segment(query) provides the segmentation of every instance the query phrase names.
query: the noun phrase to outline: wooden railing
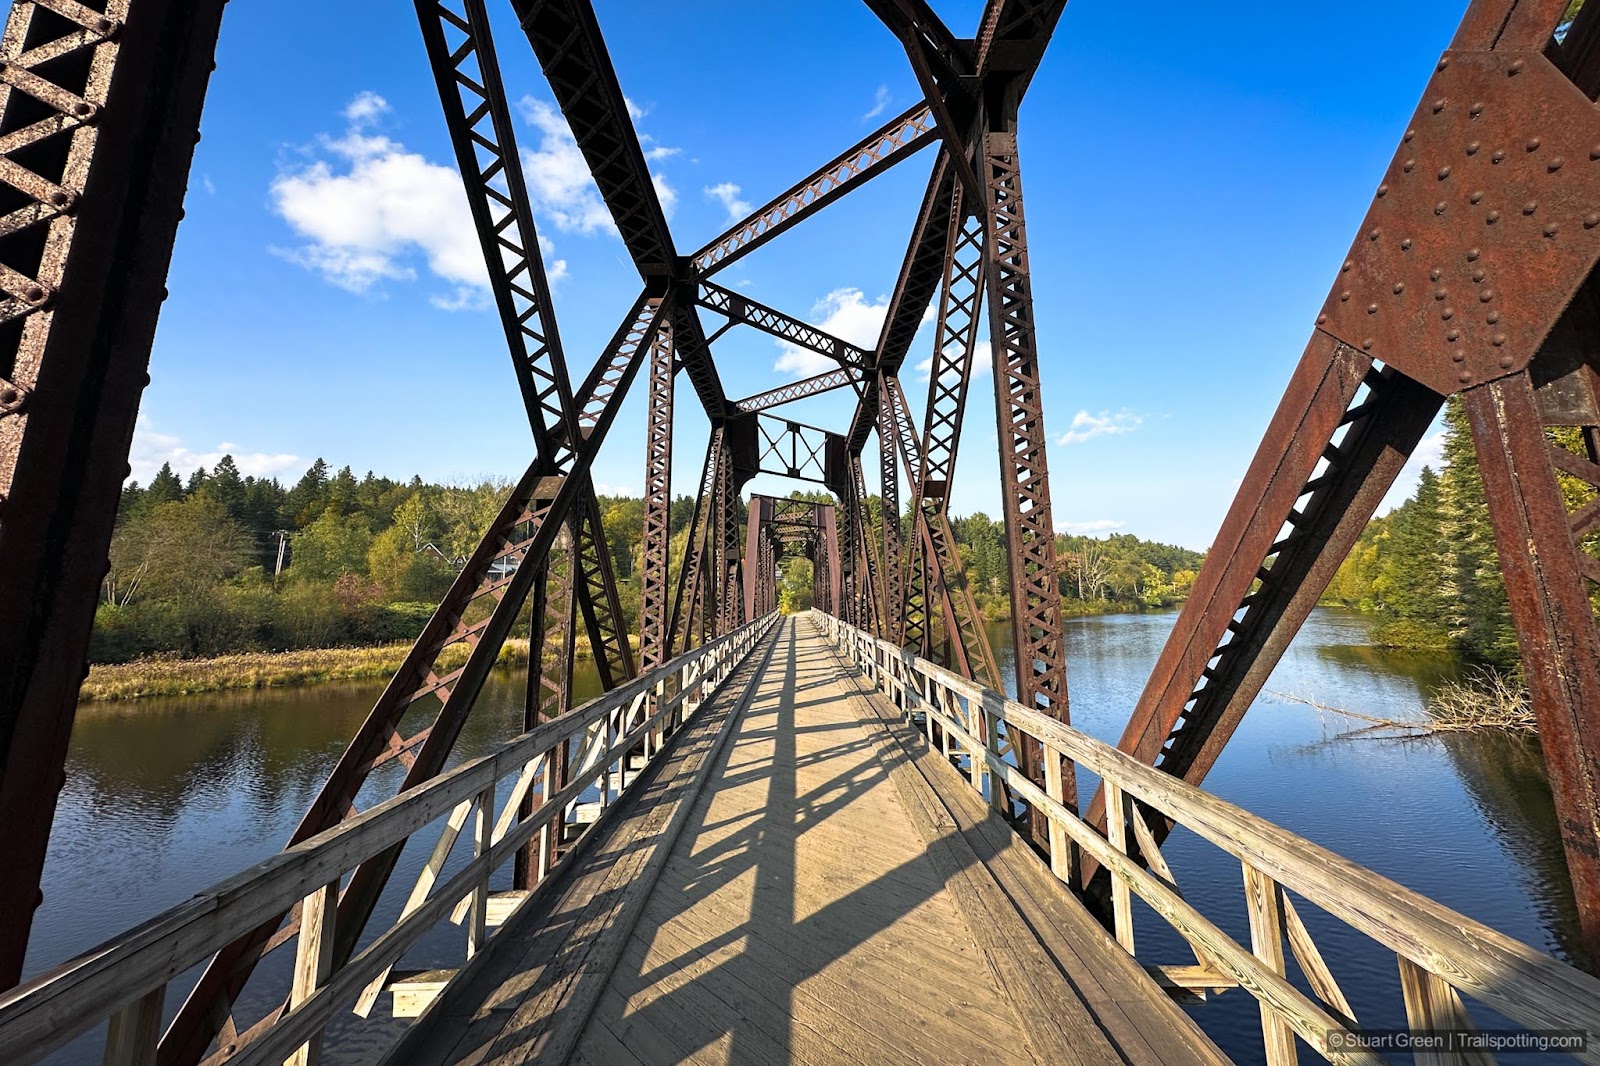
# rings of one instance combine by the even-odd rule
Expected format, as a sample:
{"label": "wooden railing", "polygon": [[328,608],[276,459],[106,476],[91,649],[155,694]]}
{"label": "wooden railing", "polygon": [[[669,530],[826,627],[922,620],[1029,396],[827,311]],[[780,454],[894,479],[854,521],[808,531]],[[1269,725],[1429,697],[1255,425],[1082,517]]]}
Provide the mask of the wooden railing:
{"label": "wooden railing", "polygon": [[[245,1038],[224,1043],[207,1062],[309,1066],[319,1059],[321,1032],[340,1009],[352,1005],[364,1015],[383,990],[388,976],[410,946],[452,912],[467,924],[467,955],[480,951],[490,936],[489,876],[538,835],[546,866],[560,860],[557,837],[584,792],[598,787],[602,808],[629,792],[645,765],[656,758],[673,729],[716,691],[771,629],[775,613],[729,634],[411,790],[404,792],[207,890],[82,956],[0,995],[0,1064],[32,1063],[109,1018],[105,1062],[119,1066],[154,1063],[167,983],[272,916],[299,907],[298,939],[287,1014],[272,1015]],[[444,817],[442,834],[397,920],[343,967],[330,965],[340,878],[365,860],[399,844]],[[450,850],[471,819],[474,857],[447,881],[437,885]],[[565,744],[571,769],[564,784],[546,798],[544,786],[553,754]],[[513,774],[514,781],[496,819],[496,789]],[[535,797],[531,814],[522,815],[527,797]]]}
{"label": "wooden railing", "polygon": [[[1600,981],[1200,789],[1140,762],[1129,755],[824,613],[813,610],[811,620],[908,716],[919,715],[929,743],[964,764],[970,784],[1003,811],[1006,789],[1049,817],[1049,868],[1066,885],[1083,855],[1090,856],[1111,874],[1114,937],[1130,955],[1135,953],[1132,896],[1140,898],[1178,932],[1193,951],[1193,964],[1145,967],[1160,982],[1176,989],[1244,988],[1259,1002],[1267,1061],[1274,1066],[1296,1062],[1295,1035],[1330,1062],[1371,1063],[1385,1060],[1358,1045],[1359,1020],[1292,903],[1290,891],[1380,944],[1397,957],[1406,1017],[1412,1031],[1474,1031],[1461,994],[1472,997],[1528,1031],[1576,1031],[1588,1033],[1588,1049],[1569,1052],[1585,1062],[1600,1062]],[[1185,900],[1148,826],[1164,817],[1240,860],[1251,941],[1248,951]],[[1062,759],[1100,776],[1108,797],[1107,833],[1103,835],[1066,806],[1062,792]],[[1022,735],[1036,739],[1045,749],[1046,784],[1042,790],[1004,757]],[[1486,1054],[1417,1053],[1418,1064],[1491,1062]],[[1305,994],[1288,981],[1286,942],[1314,996]]]}

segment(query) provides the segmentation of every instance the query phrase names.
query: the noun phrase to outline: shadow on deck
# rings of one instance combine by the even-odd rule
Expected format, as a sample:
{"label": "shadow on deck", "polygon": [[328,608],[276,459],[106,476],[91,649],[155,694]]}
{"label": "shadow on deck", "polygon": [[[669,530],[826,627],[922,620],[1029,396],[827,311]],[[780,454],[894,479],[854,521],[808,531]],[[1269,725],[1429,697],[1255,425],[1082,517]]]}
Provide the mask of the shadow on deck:
{"label": "shadow on deck", "polygon": [[1080,906],[953,769],[808,625],[789,618],[677,740],[636,794],[612,810],[586,849],[522,909],[446,990],[388,1057],[392,1063],[589,1062],[593,1063],[949,1061],[1016,1062],[1221,1062],[1224,1058],[1186,1015]]}

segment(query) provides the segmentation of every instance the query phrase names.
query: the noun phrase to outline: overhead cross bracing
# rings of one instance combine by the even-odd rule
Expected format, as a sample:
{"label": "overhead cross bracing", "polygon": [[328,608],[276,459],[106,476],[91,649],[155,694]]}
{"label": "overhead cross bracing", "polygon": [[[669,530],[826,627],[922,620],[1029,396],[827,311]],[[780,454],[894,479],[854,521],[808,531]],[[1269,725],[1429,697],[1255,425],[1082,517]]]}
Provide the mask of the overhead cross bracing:
{"label": "overhead cross bracing", "polygon": [[[526,623],[534,653],[522,711],[529,733],[560,738],[521,762],[497,838],[493,785],[449,804],[452,844],[474,811],[479,866],[515,843],[515,892],[533,893],[578,853],[566,830],[582,790],[662,754],[696,709],[770,623],[785,560],[797,550],[814,563],[812,595],[830,635],[970,775],[995,813],[1103,912],[1131,956],[1130,891],[1182,917],[1158,850],[1242,717],[1445,399],[1459,395],[1472,431],[1583,927],[1600,958],[1600,560],[1600,387],[1594,269],[1600,257],[1600,7],[1555,0],[1475,0],[1439,64],[1315,323],[1304,355],[1121,740],[1122,762],[1071,734],[1035,295],[1018,136],[1022,102],[1065,8],[1064,0],[990,0],[971,31],[954,32],[924,0],[868,0],[904,52],[924,97],[693,252],[675,242],[590,0],[512,0],[515,14],[640,279],[636,296],[595,361],[573,364],[557,324],[484,0],[414,0],[427,62],[438,91],[532,440],[525,472],[291,837],[287,863],[375,822],[391,826],[380,840],[295,897],[282,893],[206,953],[207,969],[152,1053],[164,1064],[266,1054],[325,1004],[363,946],[404,840],[387,813],[463,787],[450,759],[508,634]],[[9,189],[0,234],[0,603],[18,615],[0,639],[0,985],[20,975],[96,596],[219,25],[222,0],[15,0],[0,48],[0,181]],[[877,343],[855,344],[738,292],[725,268],[914,157],[928,170]],[[1016,663],[1012,704],[964,574],[947,513],[981,336],[988,332]],[[1228,977],[1265,990],[1270,1062],[1292,1059],[1294,1034],[1348,1017],[1334,983],[1301,958],[1322,1006],[1285,998],[1283,938],[1300,941],[1283,886],[1315,897],[1316,885],[1244,861],[1266,978],[1204,932],[1193,969],[1158,975],[1181,991]],[[647,391],[644,646],[631,645],[590,472],[635,382]],[[838,366],[745,398],[727,395],[713,354],[723,335],[743,325]],[[672,558],[671,467],[679,371],[711,424],[681,557]],[[280,1009],[242,1020],[234,1011],[261,958],[292,943],[301,964]],[[1464,1010],[1446,976],[1405,955],[1408,1000],[1435,1020]],[[921,419],[900,376],[928,309],[937,325]],[[811,426],[783,410],[803,398],[847,389],[855,402],[848,425]],[[612,701],[572,708],[572,667],[580,626]],[[822,486],[832,505],[742,496],[758,472]],[[356,807],[374,772],[399,767],[395,806]],[[1079,819],[1074,771],[1121,768]],[[122,1035],[161,1017],[160,996],[116,1005]],[[469,950],[485,946],[487,883],[471,890]],[[419,916],[438,906],[428,877],[409,890]],[[1574,987],[1523,958],[1544,991]],[[878,492],[869,479],[871,436],[878,434]]]}

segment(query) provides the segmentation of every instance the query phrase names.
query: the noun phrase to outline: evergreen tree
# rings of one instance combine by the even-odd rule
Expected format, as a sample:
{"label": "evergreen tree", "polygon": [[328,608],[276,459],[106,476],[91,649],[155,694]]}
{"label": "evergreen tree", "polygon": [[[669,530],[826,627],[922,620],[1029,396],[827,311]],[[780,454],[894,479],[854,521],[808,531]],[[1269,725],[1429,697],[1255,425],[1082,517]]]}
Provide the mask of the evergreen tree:
{"label": "evergreen tree", "polygon": [[208,480],[208,474],[205,468],[201,466],[196,468],[189,477],[184,490],[186,496],[192,496],[199,492]]}
{"label": "evergreen tree", "polygon": [[172,469],[169,463],[164,463],[146,490],[143,501],[146,506],[154,506],[162,503],[175,502],[185,498],[182,483]]}
{"label": "evergreen tree", "polygon": [[293,529],[303,528],[319,517],[326,510],[328,499],[328,464],[319,457],[289,492],[280,521],[283,526]]}
{"label": "evergreen tree", "polygon": [[232,456],[224,455],[203,487],[204,494],[222,505],[232,519],[239,524],[249,526],[245,505],[246,489],[244,481]]}
{"label": "evergreen tree", "polygon": [[1446,467],[1439,480],[1440,512],[1439,536],[1444,565],[1440,596],[1449,606],[1448,615],[1453,639],[1470,655],[1501,665],[1513,665],[1518,658],[1515,638],[1475,450],[1464,410],[1456,397],[1446,407],[1446,429],[1443,451]]}

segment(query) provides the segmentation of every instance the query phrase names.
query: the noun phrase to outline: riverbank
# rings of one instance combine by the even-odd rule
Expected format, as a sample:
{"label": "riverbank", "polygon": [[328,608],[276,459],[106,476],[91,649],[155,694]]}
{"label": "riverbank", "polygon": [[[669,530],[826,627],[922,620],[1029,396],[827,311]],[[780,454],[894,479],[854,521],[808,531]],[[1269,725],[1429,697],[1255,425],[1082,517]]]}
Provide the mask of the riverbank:
{"label": "riverbank", "polygon": [[[303,650],[277,653],[247,653],[202,659],[151,659],[119,664],[93,665],[80,691],[81,702],[117,701],[156,696],[177,696],[222,691],[301,686],[331,682],[387,679],[397,671],[412,645],[406,642],[376,646]],[[526,639],[508,638],[498,657],[497,666],[526,666],[529,644]],[[459,666],[466,660],[467,646],[459,644],[447,648],[440,658],[440,665],[449,670]],[[587,642],[579,639],[576,654],[589,656]],[[637,653],[637,637],[630,640]]]}

